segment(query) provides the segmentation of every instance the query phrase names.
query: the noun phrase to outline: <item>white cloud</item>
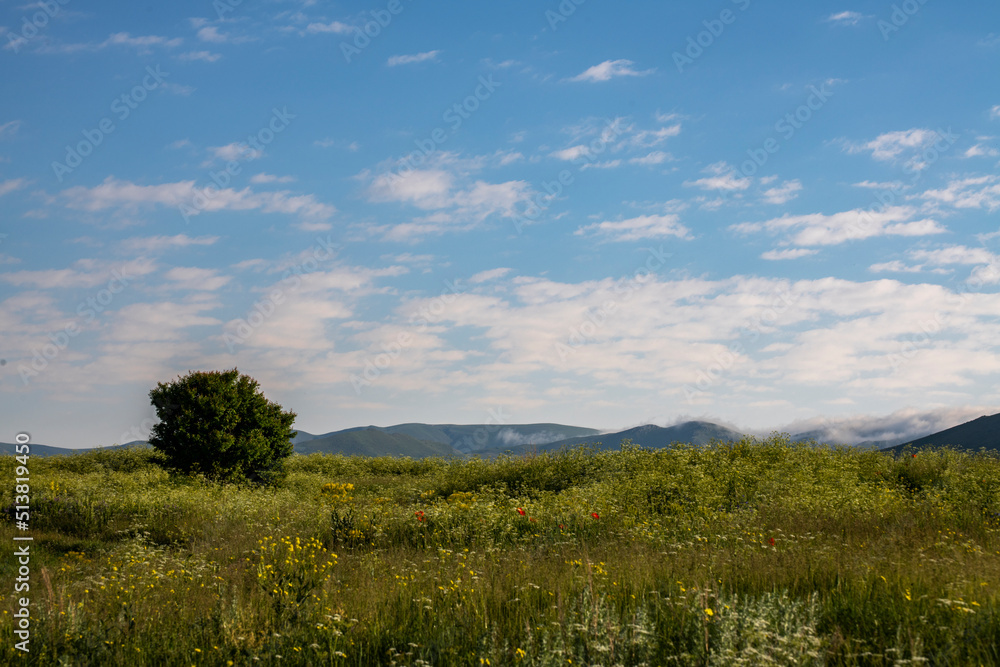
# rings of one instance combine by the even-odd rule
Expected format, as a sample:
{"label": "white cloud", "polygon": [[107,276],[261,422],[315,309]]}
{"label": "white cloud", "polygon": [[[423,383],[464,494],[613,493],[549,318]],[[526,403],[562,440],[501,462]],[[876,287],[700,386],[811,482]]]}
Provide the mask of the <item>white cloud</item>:
{"label": "white cloud", "polygon": [[780,250],[776,249],[765,252],[761,255],[762,259],[775,261],[784,260],[790,260],[812,255],[816,254],[818,251],[813,249],[799,248],[794,249],[788,249]]}
{"label": "white cloud", "polygon": [[173,283],[170,287],[179,289],[201,291],[213,291],[219,289],[231,281],[231,277],[219,275],[217,270],[191,267],[175,267],[166,272],[165,277]]}
{"label": "white cloud", "polygon": [[254,184],[279,183],[287,183],[294,182],[296,179],[292,176],[280,176],[264,173],[258,173],[250,178],[250,182]]}
{"label": "white cloud", "polygon": [[203,50],[201,51],[193,51],[184,53],[177,56],[178,59],[184,61],[196,61],[215,62],[221,58],[221,54],[213,53]]}
{"label": "white cloud", "polygon": [[950,181],[945,188],[927,190],[918,196],[934,205],[945,205],[958,209],[977,209],[982,208],[992,212],[1000,208],[1000,176],[992,175],[987,175],[954,180]]}
{"label": "white cloud", "polygon": [[680,223],[678,215],[668,214],[666,215],[646,215],[620,221],[605,221],[584,226],[577,229],[573,234],[578,235],[590,234],[605,237],[609,240],[622,242],[648,239],[674,237],[682,239],[691,239],[690,230]]}
{"label": "white cloud", "polygon": [[495,280],[504,277],[513,270],[505,267],[483,271],[473,275],[469,279],[470,284],[479,284]]}
{"label": "white cloud", "polygon": [[350,34],[354,29],[352,26],[338,21],[333,21],[329,23],[314,22],[307,25],[306,32],[313,34],[325,33],[342,34]]}
{"label": "white cloud", "polygon": [[788,243],[799,246],[818,246],[833,245],[880,236],[920,236],[942,233],[947,230],[932,219],[913,220],[918,210],[905,206],[895,206],[876,212],[859,209],[829,215],[813,214],[792,216],[787,215],[760,223],[742,223],[733,225],[729,228],[738,233],[751,233],[765,231],[773,233],[789,232]]}
{"label": "white cloud", "polygon": [[878,182],[865,180],[865,181],[852,184],[856,187],[868,189],[889,190],[898,191],[904,187],[903,183],[898,181],[890,182]]}
{"label": "white cloud", "polygon": [[197,36],[201,41],[206,42],[220,44],[228,43],[235,44],[252,41],[252,38],[244,36],[235,37],[227,33],[220,33],[215,26],[205,26],[198,30]]}
{"label": "white cloud", "polygon": [[996,157],[1000,156],[1000,151],[994,148],[978,143],[969,148],[963,155],[967,158],[982,157]]}
{"label": "white cloud", "polygon": [[29,182],[27,179],[21,178],[11,179],[4,181],[0,181],[0,196],[2,196],[23,188],[27,186]]}
{"label": "white cloud", "polygon": [[13,120],[0,124],[0,139],[4,139],[12,137],[16,134],[22,123],[20,120]]}
{"label": "white cloud", "polygon": [[995,105],[990,109],[989,113],[989,117],[993,120],[1000,119],[1000,105]]}
{"label": "white cloud", "polygon": [[102,48],[106,46],[119,45],[135,48],[141,53],[150,53],[150,47],[156,46],[170,48],[178,46],[183,43],[183,38],[169,38],[153,35],[132,37],[128,32],[121,32],[110,35],[107,39],[99,48]]}
{"label": "white cloud", "polygon": [[152,273],[156,268],[155,263],[144,257],[119,263],[82,259],[74,263],[71,268],[58,269],[27,270],[0,274],[0,280],[21,287],[33,287],[41,289],[74,288],[90,288],[105,285],[117,274],[127,279],[132,279]]}
{"label": "white cloud", "polygon": [[802,188],[801,183],[797,180],[786,181],[780,186],[766,190],[763,194],[765,201],[769,203],[779,205],[784,204],[797,197]]}
{"label": "white cloud", "polygon": [[579,82],[583,81],[594,82],[600,82],[607,81],[615,77],[630,76],[645,76],[653,73],[655,69],[640,71],[633,69],[633,61],[625,59],[605,61],[589,68],[582,73],[568,80]]}
{"label": "white cloud", "polygon": [[[427,212],[426,216],[385,229],[387,239],[411,241],[421,236],[449,231],[463,231],[477,227],[491,216],[512,217],[516,214],[516,206],[527,202],[532,191],[528,183],[521,181],[494,183],[472,178],[473,173],[495,163],[495,156],[482,156],[471,159],[462,159],[453,153],[443,153],[434,159],[428,168],[385,172],[377,175],[365,172],[359,177],[369,182],[367,193],[370,201],[386,203],[393,202],[410,205]],[[396,165],[406,164],[400,161]]]}
{"label": "white cloud", "polygon": [[854,11],[841,11],[843,12],[834,13],[827,17],[826,21],[840,26],[855,25],[861,21],[866,16]]}
{"label": "white cloud", "polygon": [[550,153],[550,155],[564,161],[571,161],[588,156],[590,152],[588,147],[584,145],[576,145]]}
{"label": "white cloud", "polygon": [[214,159],[219,159],[225,161],[253,160],[259,158],[263,155],[263,151],[259,149],[254,149],[242,142],[234,142],[223,146],[209,147],[208,150]]}
{"label": "white cloud", "polygon": [[238,210],[259,210],[266,213],[278,213],[295,214],[305,219],[320,220],[330,219],[336,211],[335,207],[317,201],[313,195],[294,195],[287,191],[255,192],[248,188],[236,190],[230,188],[213,191],[209,197],[191,181],[184,181],[154,185],[140,185],[109,176],[99,185],[90,188],[78,186],[63,191],[61,195],[69,207],[89,211],[97,211],[115,208],[129,210],[156,205],[172,207],[192,206],[196,199],[204,199],[203,211]]}
{"label": "white cloud", "polygon": [[438,49],[426,52],[409,55],[401,55],[391,56],[387,61],[387,65],[391,67],[408,64],[412,64],[430,61],[436,61],[440,52]]}
{"label": "white cloud", "polygon": [[971,248],[961,245],[956,245],[932,250],[920,249],[913,250],[907,253],[913,260],[925,262],[934,265],[965,264],[971,265],[980,264],[990,264],[996,261],[997,257],[984,248]]}
{"label": "white cloud", "polygon": [[669,154],[661,151],[653,151],[644,156],[631,158],[628,163],[647,166],[658,165],[666,161],[670,158]]}
{"label": "white cloud", "polygon": [[705,190],[739,191],[746,190],[751,183],[751,179],[742,176],[732,167],[723,161],[712,164],[704,169],[703,173],[711,174],[711,176],[693,181],[685,181],[683,186],[692,187],[698,187]]}
{"label": "white cloud", "polygon": [[189,237],[185,233],[172,236],[132,237],[121,242],[121,247],[124,252],[135,254],[154,254],[176,248],[183,248],[191,246],[204,246],[213,245],[221,238],[216,236]]}
{"label": "white cloud", "polygon": [[924,267],[908,265],[899,260],[893,260],[889,262],[872,264],[868,271],[875,272],[914,273],[918,273],[924,271]]}
{"label": "white cloud", "polygon": [[859,144],[848,142],[844,144],[846,150],[850,153],[871,152],[873,158],[880,161],[895,162],[906,157],[905,166],[914,171],[919,171],[928,166],[928,162],[921,155],[925,149],[938,142],[947,139],[936,131],[918,128],[908,130],[888,132],[883,134],[868,142]]}
{"label": "white cloud", "polygon": [[114,323],[108,334],[110,341],[144,344],[166,341],[177,341],[184,338],[184,329],[191,327],[218,326],[222,324],[221,320],[200,314],[216,305],[210,302],[196,300],[183,303],[164,301],[153,303],[137,303],[125,305],[114,314]]}

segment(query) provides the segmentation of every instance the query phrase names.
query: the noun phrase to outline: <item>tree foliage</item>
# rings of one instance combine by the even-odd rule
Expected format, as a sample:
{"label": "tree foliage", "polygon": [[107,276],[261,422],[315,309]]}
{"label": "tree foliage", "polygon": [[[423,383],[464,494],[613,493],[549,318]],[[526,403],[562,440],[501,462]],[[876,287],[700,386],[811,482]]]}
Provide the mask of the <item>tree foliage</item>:
{"label": "tree foliage", "polygon": [[214,481],[272,483],[281,478],[284,471],[284,460],[294,451],[290,440],[297,434],[291,427],[296,416],[294,412],[284,412],[281,406],[265,398],[255,380],[235,369],[224,371],[192,372],[169,383],[158,383],[149,395],[160,422],[153,426],[149,443],[167,456],[167,466],[178,473],[201,474]]}

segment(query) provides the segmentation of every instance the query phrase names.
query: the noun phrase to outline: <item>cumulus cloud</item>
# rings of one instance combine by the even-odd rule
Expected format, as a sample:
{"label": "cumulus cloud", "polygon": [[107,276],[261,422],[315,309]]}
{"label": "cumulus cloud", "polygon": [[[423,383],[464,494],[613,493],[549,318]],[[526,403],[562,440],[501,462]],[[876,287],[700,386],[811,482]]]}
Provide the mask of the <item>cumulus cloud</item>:
{"label": "cumulus cloud", "polygon": [[945,188],[929,189],[918,196],[933,205],[952,207],[958,209],[984,209],[991,212],[1000,209],[1000,176],[994,175],[987,175],[951,180]]}
{"label": "cumulus cloud", "polygon": [[726,161],[713,163],[702,171],[710,176],[692,181],[684,181],[684,187],[696,187],[706,190],[716,190],[729,192],[747,190],[752,180],[742,176],[731,166]]}
{"label": "cumulus cloud", "polygon": [[858,24],[862,19],[867,18],[863,14],[853,11],[842,11],[830,15],[826,18],[826,22],[832,23],[839,26],[850,26]]}
{"label": "cumulus cloud", "polygon": [[333,21],[329,23],[315,22],[308,24],[305,30],[307,33],[314,34],[330,33],[335,34],[349,34],[353,32],[354,28],[347,24],[337,21]]}
{"label": "cumulus cloud", "polygon": [[[150,206],[189,207],[194,210],[189,215],[222,210],[259,210],[266,213],[281,213],[297,215],[304,219],[327,220],[337,211],[333,206],[320,202],[312,195],[296,195],[287,191],[255,192],[249,188],[237,190],[231,188],[216,190],[207,195],[192,181],[183,181],[153,185],[141,185],[109,176],[100,184],[91,188],[76,186],[61,192],[61,198],[71,208],[89,211],[116,209],[128,211]],[[196,202],[204,205],[195,208]]]}
{"label": "cumulus cloud", "polygon": [[787,243],[799,246],[820,246],[833,245],[880,236],[923,236],[943,233],[948,230],[931,218],[914,219],[918,213],[917,209],[907,206],[895,206],[876,212],[859,209],[828,215],[822,214],[788,215],[757,223],[742,223],[733,225],[729,228],[738,233],[747,234],[760,232],[783,233],[787,235]]}
{"label": "cumulus cloud", "polygon": [[441,52],[438,50],[408,55],[399,55],[391,56],[387,61],[387,65],[390,67],[409,64],[413,64],[430,61],[436,61],[438,56]]}
{"label": "cumulus cloud", "polygon": [[215,62],[221,58],[221,54],[214,53],[204,50],[199,51],[193,51],[180,54],[176,57],[180,60],[190,62],[194,61]]}
{"label": "cumulus cloud", "polygon": [[12,137],[16,134],[22,123],[20,120],[12,120],[4,123],[0,123],[0,139],[6,139]]}
{"label": "cumulus cloud", "polygon": [[0,197],[23,188],[28,185],[28,180],[23,178],[19,178],[15,179],[11,179],[4,181],[0,181]]}
{"label": "cumulus cloud", "polygon": [[185,233],[172,236],[137,237],[126,239],[120,243],[120,247],[125,253],[140,254],[154,254],[163,252],[173,249],[194,246],[211,246],[221,238],[216,236],[189,237]]}
{"label": "cumulus cloud", "polygon": [[776,249],[765,252],[761,255],[762,259],[775,261],[784,260],[790,260],[812,255],[816,254],[818,251],[813,249],[799,248],[793,249],[784,249],[780,250]]}
{"label": "cumulus cloud", "polygon": [[801,182],[797,180],[786,181],[780,186],[768,189],[763,194],[764,200],[768,203],[779,205],[784,204],[797,197],[802,188]]}
{"label": "cumulus cloud", "polygon": [[[533,189],[525,181],[509,181],[494,183],[474,177],[474,174],[495,163],[495,156],[483,156],[465,160],[450,152],[437,156],[426,168],[416,169],[401,168],[396,171],[386,171],[376,175],[365,172],[358,177],[368,182],[366,190],[370,201],[382,203],[396,203],[412,206],[423,211],[424,215],[411,221],[382,229],[387,240],[410,241],[428,235],[475,228],[491,217],[510,218],[517,214],[517,207],[528,202]],[[391,166],[400,166],[405,163],[399,162]]]}
{"label": "cumulus cloud", "polygon": [[619,221],[606,221],[579,227],[573,234],[578,235],[590,235],[604,238],[610,241],[619,241],[619,242],[671,237],[686,239],[692,238],[689,229],[679,222],[679,217],[673,213],[665,215],[646,215]]}
{"label": "cumulus cloud", "polygon": [[637,77],[645,76],[654,72],[655,68],[647,70],[638,71],[633,68],[633,61],[625,59],[605,61],[589,68],[580,74],[568,80],[578,82],[602,82],[607,81],[613,78],[626,76]]}

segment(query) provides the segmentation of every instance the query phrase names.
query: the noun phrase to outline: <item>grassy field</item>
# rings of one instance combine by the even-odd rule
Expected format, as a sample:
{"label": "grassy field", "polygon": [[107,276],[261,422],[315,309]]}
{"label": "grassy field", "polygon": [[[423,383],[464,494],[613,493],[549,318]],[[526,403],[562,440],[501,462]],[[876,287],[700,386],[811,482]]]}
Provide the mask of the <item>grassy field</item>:
{"label": "grassy field", "polygon": [[[2,530],[8,553],[0,562],[8,593],[2,617],[2,664],[125,666],[162,665],[901,665],[1000,665],[1000,459],[941,450],[904,456],[793,444],[776,436],[732,445],[595,453],[586,451],[495,460],[422,460],[311,455],[291,458],[287,480],[277,489],[236,488],[167,477],[151,451],[100,452],[68,457],[32,458],[31,652],[13,649],[14,576],[12,491],[7,492]],[[2,457],[3,473],[13,487],[14,459]]]}

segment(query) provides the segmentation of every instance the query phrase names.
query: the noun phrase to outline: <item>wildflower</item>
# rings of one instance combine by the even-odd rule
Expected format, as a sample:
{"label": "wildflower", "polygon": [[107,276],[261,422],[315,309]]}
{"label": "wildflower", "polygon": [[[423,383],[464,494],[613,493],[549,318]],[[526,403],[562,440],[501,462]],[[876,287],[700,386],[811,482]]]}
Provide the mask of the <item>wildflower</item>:
{"label": "wildflower", "polygon": [[425,516],[423,511],[418,511],[414,513],[418,521],[421,522],[425,520]]}
{"label": "wildflower", "polygon": [[771,546],[774,546],[775,544],[775,540],[772,536],[769,541]]}
{"label": "wildflower", "polygon": [[526,513],[525,510],[519,507],[518,509],[517,507],[517,511],[521,516],[525,516]]}
{"label": "wildflower", "polygon": [[599,519],[600,518],[598,513],[596,512],[592,512],[591,515],[595,520]]}
{"label": "wildflower", "polygon": [[705,612],[706,615],[710,617],[714,615],[714,613],[712,609],[710,608],[705,608],[704,612]]}

